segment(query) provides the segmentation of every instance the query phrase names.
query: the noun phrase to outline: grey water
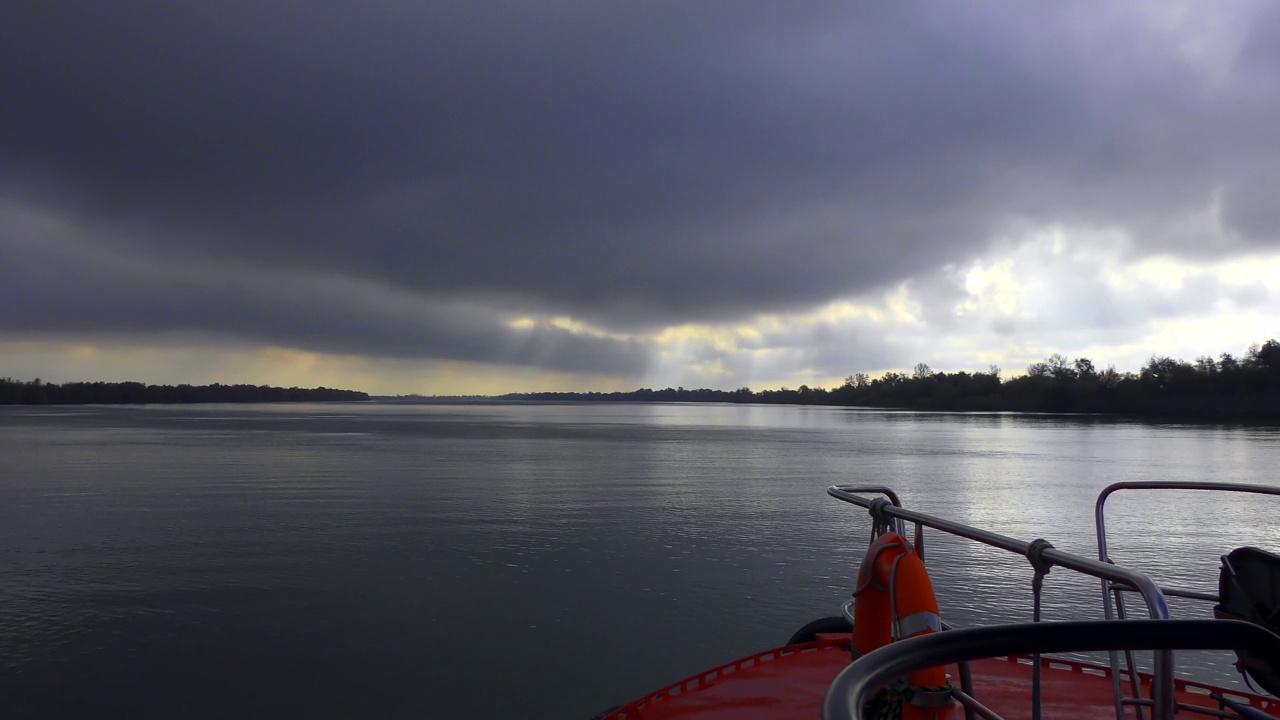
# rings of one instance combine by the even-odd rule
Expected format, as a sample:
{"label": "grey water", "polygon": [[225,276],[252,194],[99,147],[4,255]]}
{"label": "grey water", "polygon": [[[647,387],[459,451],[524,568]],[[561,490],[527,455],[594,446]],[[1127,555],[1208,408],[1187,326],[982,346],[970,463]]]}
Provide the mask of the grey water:
{"label": "grey water", "polygon": [[[1094,555],[1093,500],[1101,487],[1120,480],[1206,480],[1278,483],[1280,435],[1275,429],[1000,414],[930,414],[829,408],[698,405],[604,405],[453,406],[305,405],[0,408],[0,716],[585,718],[701,669],[784,642],[795,628],[816,617],[838,614],[871,531],[866,512],[825,496],[830,483],[890,484],[908,505],[1025,539],[1044,537],[1063,549]],[[1113,557],[1175,585],[1215,591],[1218,556],[1241,544],[1280,548],[1277,504],[1246,495],[1119,493],[1108,506]],[[945,620],[960,626],[1031,618],[1031,574],[1025,559],[930,533],[925,544]],[[1049,619],[1102,617],[1097,584],[1056,569],[1046,581],[1045,612]],[[1208,617],[1209,607],[1188,603],[1173,608],[1182,617]]]}

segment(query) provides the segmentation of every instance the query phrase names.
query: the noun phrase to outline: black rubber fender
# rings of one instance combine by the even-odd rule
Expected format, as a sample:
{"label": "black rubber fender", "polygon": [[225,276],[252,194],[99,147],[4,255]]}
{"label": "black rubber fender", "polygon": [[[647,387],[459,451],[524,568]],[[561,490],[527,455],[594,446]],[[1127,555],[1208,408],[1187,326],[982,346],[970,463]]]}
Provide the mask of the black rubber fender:
{"label": "black rubber fender", "polygon": [[787,643],[789,645],[815,641],[820,633],[852,633],[852,624],[842,616],[832,616],[817,619],[808,623],[795,632]]}

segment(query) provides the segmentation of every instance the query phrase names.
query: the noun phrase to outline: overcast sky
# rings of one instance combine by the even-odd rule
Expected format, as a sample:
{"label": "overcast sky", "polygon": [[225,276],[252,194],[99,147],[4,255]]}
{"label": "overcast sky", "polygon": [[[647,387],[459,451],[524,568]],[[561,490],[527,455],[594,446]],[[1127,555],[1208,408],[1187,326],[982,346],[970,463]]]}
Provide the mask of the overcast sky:
{"label": "overcast sky", "polygon": [[7,3],[0,26],[0,377],[336,385],[375,392],[484,393],[518,390],[832,385],[848,374],[906,368],[921,360],[942,371],[1000,366],[1013,373],[1054,351],[1134,370],[1152,353],[1192,359],[1280,336],[1280,4],[1272,2],[718,2],[283,0],[41,2]]}

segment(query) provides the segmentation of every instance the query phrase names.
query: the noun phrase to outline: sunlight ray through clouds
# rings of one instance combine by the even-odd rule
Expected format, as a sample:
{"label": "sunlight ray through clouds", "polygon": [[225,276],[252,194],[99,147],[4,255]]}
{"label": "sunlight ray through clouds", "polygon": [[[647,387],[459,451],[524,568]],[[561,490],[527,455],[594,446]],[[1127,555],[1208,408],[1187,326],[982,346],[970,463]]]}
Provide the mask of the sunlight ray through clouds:
{"label": "sunlight ray through clouds", "polygon": [[1053,352],[1089,357],[1104,365],[1136,370],[1152,353],[1192,358],[1202,354],[1237,353],[1280,326],[1280,253],[1256,253],[1246,257],[1206,263],[1165,256],[1129,258],[1130,243],[1117,232],[1071,232],[1060,228],[1033,234],[968,264],[908,282],[887,293],[837,301],[808,312],[764,315],[737,325],[684,326],[667,330],[653,338],[665,356],[651,378],[653,384],[691,384],[702,380],[717,387],[815,384],[826,386],[851,373],[909,369],[919,361],[941,370],[983,370],[995,363],[1013,374]]}
{"label": "sunlight ray through clouds", "polygon": [[502,363],[405,358],[375,358],[241,343],[221,350],[196,336],[172,335],[164,342],[107,340],[0,341],[11,374],[41,376],[51,379],[143,379],[153,382],[261,382],[277,384],[355,385],[375,393],[473,394],[540,389],[626,389],[638,386],[739,387],[832,386],[851,373],[905,370],[922,361],[937,370],[983,370],[995,363],[1012,375],[1053,352],[1092,358],[1097,365],[1135,370],[1153,353],[1188,358],[1242,350],[1280,327],[1280,253],[1263,252],[1212,262],[1194,261],[1169,255],[1131,257],[1132,245],[1122,233],[1050,229],[1000,243],[984,257],[894,286],[885,292],[837,300],[807,311],[762,314],[736,322],[680,324],[645,333],[613,332],[568,315],[514,315],[505,322],[512,333],[501,355],[547,364],[563,342],[625,344],[650,358],[643,373],[557,372]]}
{"label": "sunlight ray through clouds", "polygon": [[133,12],[100,12],[35,2],[0,24],[0,81],[14,98],[0,118],[0,372],[91,379],[126,369],[142,380],[309,383],[455,393],[572,386],[582,390],[643,384],[723,387],[832,384],[850,373],[901,370],[923,361],[939,369],[1019,368],[1049,352],[1096,355],[1097,362],[1132,368],[1152,352],[1187,356],[1236,350],[1276,334],[1280,117],[1280,3],[1125,0],[1098,8],[1074,3],[937,4],[924,13],[913,4],[728,3],[722,11],[669,13],[662,4],[520,3],[516,13],[442,4],[316,3],[226,3],[215,29],[193,3],[144,3]]}

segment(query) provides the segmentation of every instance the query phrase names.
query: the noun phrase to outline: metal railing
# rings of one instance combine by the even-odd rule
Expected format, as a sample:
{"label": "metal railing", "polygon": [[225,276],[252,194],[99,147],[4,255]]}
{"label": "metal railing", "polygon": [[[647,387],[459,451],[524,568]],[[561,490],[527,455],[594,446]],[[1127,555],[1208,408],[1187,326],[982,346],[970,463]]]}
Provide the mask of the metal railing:
{"label": "metal railing", "polygon": [[[828,487],[827,493],[833,497],[866,508],[873,513],[938,530],[1026,557],[1031,557],[1034,543],[905,508],[882,500],[861,497],[858,493],[874,492],[883,493],[887,488],[841,485]],[[1145,574],[1107,562],[1075,555],[1049,546],[1039,550],[1040,556],[1054,566],[1064,567],[1084,574],[1133,587],[1143,596],[1152,619],[1169,619],[1167,603],[1162,590]]]}
{"label": "metal railing", "polygon": [[[1152,620],[1167,621],[1169,617],[1168,606],[1161,588],[1145,574],[1098,559],[1087,558],[1057,549],[1043,540],[1026,541],[902,507],[893,491],[881,486],[836,485],[828,488],[828,494],[843,501],[868,509],[876,525],[907,522],[915,524],[917,543],[923,539],[922,528],[927,527],[1026,557],[1034,567],[1062,567],[1115,584],[1131,588],[1142,595]],[[1152,702],[1154,718],[1171,718],[1175,707],[1172,651],[1159,649],[1154,655]],[[1117,720],[1125,720],[1121,694],[1117,689],[1115,707]],[[858,493],[875,493],[885,495],[891,499],[864,497]],[[967,714],[971,720],[979,712],[967,707]],[[847,616],[852,614],[847,602],[844,611]],[[1035,686],[1039,685],[1037,672]]]}
{"label": "metal railing", "polygon": [[[1109,622],[1105,621],[1063,622],[992,626],[939,633],[901,640],[884,646],[858,659],[840,673],[829,687],[823,701],[822,720],[863,720],[865,704],[872,694],[899,678],[927,668],[976,660],[989,657],[1043,652],[1062,653],[1130,649],[1151,650],[1161,654],[1176,649],[1199,650],[1246,650],[1280,667],[1280,638],[1259,626],[1240,621],[1217,620]],[[953,695],[967,710],[993,720],[1000,717],[965,693],[952,690]],[[1172,706],[1165,706],[1170,715],[1156,717],[1171,717]]]}
{"label": "metal railing", "polygon": [[[1107,542],[1105,507],[1110,496],[1121,490],[1190,490],[1247,493],[1280,497],[1280,487],[1246,484],[1214,482],[1148,481],[1130,481],[1110,484],[1100,492],[1095,503],[1095,523],[1099,561],[1112,564]],[[1142,697],[1141,686],[1138,680],[1132,648],[1109,651],[1113,689],[1119,709],[1129,704],[1134,706],[1137,720],[1144,720],[1142,708],[1148,701]],[[1123,593],[1134,591],[1134,586],[1102,576],[1101,581],[1104,615],[1106,620],[1127,620]],[[1167,597],[1177,597],[1215,603],[1220,601],[1217,594],[1182,588],[1161,587],[1161,592]],[[1125,663],[1130,679],[1131,696],[1125,696],[1120,679],[1119,651],[1123,651]]]}

